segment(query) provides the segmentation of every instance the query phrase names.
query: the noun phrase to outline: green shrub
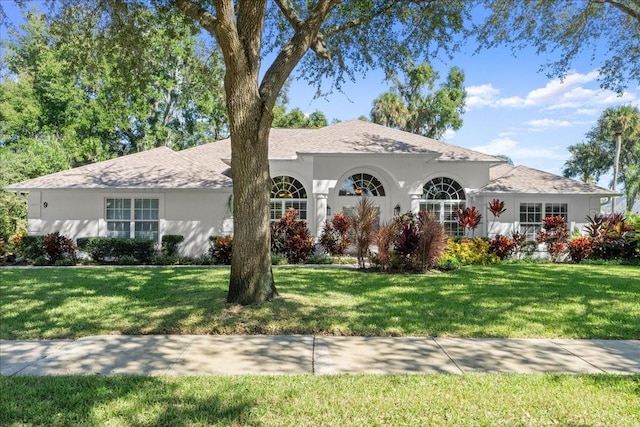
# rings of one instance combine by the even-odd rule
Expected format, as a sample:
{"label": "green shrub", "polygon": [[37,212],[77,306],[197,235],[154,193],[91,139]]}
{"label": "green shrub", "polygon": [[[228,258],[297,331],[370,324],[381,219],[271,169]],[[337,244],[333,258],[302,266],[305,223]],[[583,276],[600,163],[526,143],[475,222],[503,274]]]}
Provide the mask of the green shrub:
{"label": "green shrub", "polygon": [[38,266],[45,266],[50,265],[50,263],[46,256],[42,255],[41,255],[33,259],[33,265]]}
{"label": "green shrub", "polygon": [[171,257],[178,255],[178,247],[180,243],[184,240],[184,236],[180,235],[163,235],[161,239],[161,251],[164,256]]}
{"label": "green shrub", "polygon": [[232,260],[233,236],[212,236],[208,239],[210,240],[210,247],[209,252],[215,264],[223,264],[230,265]]}
{"label": "green shrub", "polygon": [[[156,251],[156,244],[154,241],[139,239],[132,239],[105,237],[92,237],[87,240],[86,244],[83,242],[86,251],[93,260],[102,263],[109,261],[113,261],[117,263],[121,263],[123,257],[130,257],[138,263],[149,263]],[[129,258],[124,261],[129,262]]]}
{"label": "green shrub", "polygon": [[442,271],[453,271],[458,269],[462,266],[460,262],[456,257],[450,255],[446,255],[439,260],[436,268]]}
{"label": "green shrub", "polygon": [[322,254],[318,255],[312,255],[306,260],[306,264],[312,264],[325,265],[332,264],[334,263],[334,259],[325,254]]}
{"label": "green shrub", "polygon": [[17,256],[29,260],[34,260],[40,257],[45,257],[45,251],[43,245],[43,236],[38,236],[22,235],[16,242],[15,247]]}
{"label": "green shrub", "polygon": [[286,257],[282,255],[274,254],[272,252],[271,257],[271,264],[274,265],[287,265],[288,261]]}

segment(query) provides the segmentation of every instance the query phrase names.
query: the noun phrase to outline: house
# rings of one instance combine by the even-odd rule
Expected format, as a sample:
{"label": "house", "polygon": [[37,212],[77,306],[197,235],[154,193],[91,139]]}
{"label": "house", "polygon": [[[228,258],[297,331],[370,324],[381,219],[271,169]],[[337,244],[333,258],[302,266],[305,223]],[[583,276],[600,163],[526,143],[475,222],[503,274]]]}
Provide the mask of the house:
{"label": "house", "polygon": [[[499,158],[413,134],[362,121],[348,121],[318,129],[272,129],[270,135],[270,171],[273,183],[270,219],[276,220],[289,208],[294,207],[308,224],[312,234],[319,235],[326,219],[336,212],[352,210],[362,196],[371,197],[379,210],[380,222],[389,221],[395,214],[424,209],[433,210],[451,235],[463,234],[454,217],[454,212],[461,207],[476,206],[483,216],[483,222],[475,232],[476,237],[521,230],[532,240],[547,215],[562,215],[571,228],[584,226],[586,216],[601,212],[601,199],[615,194],[609,190],[522,166],[511,166]],[[28,233],[36,235],[58,231],[70,237],[111,236],[159,240],[164,234],[181,234],[185,239],[180,250],[186,255],[200,255],[207,251],[209,235],[232,234],[230,144],[228,138],[177,152],[161,147],[13,184],[6,190],[28,194]],[[488,202],[495,198],[505,201],[506,213],[494,219],[488,209]]]}

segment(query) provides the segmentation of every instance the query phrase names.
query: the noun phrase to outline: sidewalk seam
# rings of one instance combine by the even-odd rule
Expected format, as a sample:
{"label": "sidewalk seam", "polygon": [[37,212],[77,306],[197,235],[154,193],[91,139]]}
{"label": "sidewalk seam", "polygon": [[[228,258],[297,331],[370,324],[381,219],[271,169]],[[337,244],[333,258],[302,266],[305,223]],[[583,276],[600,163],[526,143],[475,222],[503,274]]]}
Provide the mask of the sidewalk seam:
{"label": "sidewalk seam", "polygon": [[573,352],[559,343],[555,342],[553,339],[549,341],[553,342],[552,343],[560,348],[564,351],[581,360],[587,364],[600,371],[605,374],[609,372],[592,363],[587,360],[581,356]]}
{"label": "sidewalk seam", "polygon": [[316,350],[316,336],[312,334],[312,348],[311,367],[311,373],[314,377],[316,374],[315,362]]}
{"label": "sidewalk seam", "polygon": [[447,351],[439,342],[436,337],[430,337],[431,341],[432,339],[441,350],[449,359],[456,367],[459,370],[460,374],[465,374],[465,372],[452,357]]}

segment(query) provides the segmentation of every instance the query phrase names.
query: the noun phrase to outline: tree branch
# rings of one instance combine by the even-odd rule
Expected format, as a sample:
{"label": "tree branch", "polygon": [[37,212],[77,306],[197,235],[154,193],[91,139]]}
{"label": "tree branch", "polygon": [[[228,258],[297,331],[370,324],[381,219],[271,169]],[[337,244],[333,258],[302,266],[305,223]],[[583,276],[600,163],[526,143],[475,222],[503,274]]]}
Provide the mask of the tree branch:
{"label": "tree branch", "polygon": [[[282,49],[265,74],[259,89],[265,108],[272,109],[279,92],[287,78],[293,70],[296,65],[311,46],[319,42],[318,34],[320,27],[327,17],[330,12],[341,0],[320,0],[311,11],[305,21],[299,24],[294,35],[291,39]],[[287,11],[282,13],[291,16],[292,10],[287,0],[276,0],[279,5],[281,4]],[[285,8],[289,5],[289,9]]]}
{"label": "tree branch", "polygon": [[[274,0],[287,20],[296,32],[300,30],[304,23],[293,9],[293,8],[289,0]],[[320,58],[330,60],[331,56],[324,44],[324,36],[319,31],[316,38],[311,42],[310,47]]]}
{"label": "tree branch", "polygon": [[[593,0],[594,3],[598,3],[602,4],[606,3],[628,15],[633,18],[640,23],[640,11],[634,10],[616,0]],[[635,4],[638,4],[638,1],[634,1]]]}
{"label": "tree branch", "polygon": [[219,29],[219,21],[217,17],[206,9],[198,4],[195,3],[190,0],[175,0],[177,8],[182,11],[185,15],[198,23],[213,36],[217,36]]}

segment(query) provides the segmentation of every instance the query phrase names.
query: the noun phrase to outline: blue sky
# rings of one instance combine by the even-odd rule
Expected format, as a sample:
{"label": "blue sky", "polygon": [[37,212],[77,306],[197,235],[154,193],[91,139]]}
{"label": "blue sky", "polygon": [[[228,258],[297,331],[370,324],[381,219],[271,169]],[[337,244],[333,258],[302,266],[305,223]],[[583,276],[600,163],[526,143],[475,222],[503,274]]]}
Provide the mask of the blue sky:
{"label": "blue sky", "polygon": [[[462,129],[447,134],[444,140],[449,143],[493,154],[507,154],[514,162],[561,175],[562,168],[569,155],[567,146],[584,141],[584,136],[596,123],[601,112],[608,107],[624,104],[640,105],[640,88],[633,84],[623,96],[600,88],[596,64],[591,64],[589,52],[573,64],[573,70],[562,80],[548,77],[539,69],[550,59],[537,56],[533,50],[517,52],[515,57],[509,47],[484,50],[474,55],[475,45],[469,45],[451,60],[432,62],[441,76],[445,77],[450,66],[455,65],[463,69],[466,76],[467,103]],[[291,86],[289,108],[298,107],[307,113],[319,108],[330,119],[350,120],[370,113],[373,99],[389,88],[382,72],[371,72],[365,77],[344,86],[343,93],[335,93],[326,98],[313,99],[316,90],[303,81],[294,81]],[[608,178],[604,177],[600,184],[608,187]]]}
{"label": "blue sky", "polygon": [[[633,84],[622,97],[610,91],[599,89],[597,63],[590,63],[590,51],[574,63],[572,70],[563,81],[548,78],[540,69],[550,58],[538,57],[533,50],[518,51],[516,57],[508,47],[489,49],[474,54],[475,45],[471,42],[451,60],[437,58],[431,62],[443,77],[452,65],[463,68],[466,76],[467,104],[462,128],[445,136],[445,142],[493,154],[503,154],[511,157],[515,164],[522,164],[560,175],[568,155],[567,146],[584,141],[584,136],[595,124],[601,112],[608,107],[624,104],[640,105],[640,87]],[[355,81],[344,84],[342,91],[323,98],[314,99],[315,89],[302,80],[292,80],[289,92],[289,108],[297,107],[307,113],[317,110],[324,112],[329,119],[347,120],[369,115],[373,99],[389,88],[381,70],[374,70]],[[21,21],[20,14],[11,2],[1,0],[14,26]],[[610,178],[604,177],[599,184],[608,186]],[[0,28],[0,37],[6,37],[6,28]]]}

